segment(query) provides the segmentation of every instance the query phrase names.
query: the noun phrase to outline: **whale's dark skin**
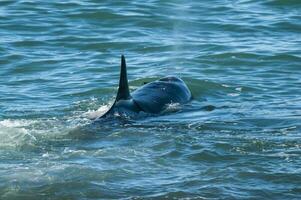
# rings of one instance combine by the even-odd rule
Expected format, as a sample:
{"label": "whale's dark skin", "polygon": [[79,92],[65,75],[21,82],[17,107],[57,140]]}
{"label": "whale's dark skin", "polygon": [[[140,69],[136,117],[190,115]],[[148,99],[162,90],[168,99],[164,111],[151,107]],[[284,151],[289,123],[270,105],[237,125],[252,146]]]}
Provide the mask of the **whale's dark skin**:
{"label": "whale's dark skin", "polygon": [[165,77],[155,81],[147,83],[130,94],[128,85],[126,65],[125,57],[122,54],[121,61],[121,67],[119,85],[117,96],[115,102],[107,112],[98,118],[105,118],[111,114],[118,113],[137,113],[141,112],[153,114],[158,114],[165,110],[167,105],[173,103],[185,104],[191,100],[192,96],[190,91],[184,81],[177,77],[171,76]]}

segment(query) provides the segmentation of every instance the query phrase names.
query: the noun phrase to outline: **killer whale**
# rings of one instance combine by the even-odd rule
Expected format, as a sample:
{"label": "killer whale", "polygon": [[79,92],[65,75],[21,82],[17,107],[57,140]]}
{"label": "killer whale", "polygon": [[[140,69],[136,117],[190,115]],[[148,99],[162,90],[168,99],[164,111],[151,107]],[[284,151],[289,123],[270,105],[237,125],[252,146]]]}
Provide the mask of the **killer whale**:
{"label": "killer whale", "polygon": [[185,103],[189,102],[192,98],[191,92],[183,80],[177,77],[173,76],[168,76],[145,84],[131,93],[130,94],[127,75],[127,70],[125,57],[123,54],[121,57],[121,63],[119,83],[118,91],[114,102],[110,109],[101,116],[96,119],[104,118],[115,113],[123,114],[134,113],[139,113],[141,112],[153,114],[158,114],[165,110],[167,105],[173,103],[185,104]]}

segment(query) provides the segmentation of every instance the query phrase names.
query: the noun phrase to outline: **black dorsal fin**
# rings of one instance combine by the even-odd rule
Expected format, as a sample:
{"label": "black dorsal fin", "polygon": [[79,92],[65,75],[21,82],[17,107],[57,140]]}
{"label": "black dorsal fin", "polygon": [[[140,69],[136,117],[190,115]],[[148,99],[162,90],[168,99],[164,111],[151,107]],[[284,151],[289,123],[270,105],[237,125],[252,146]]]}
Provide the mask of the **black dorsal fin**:
{"label": "black dorsal fin", "polygon": [[129,90],[127,75],[126,62],[124,55],[122,55],[121,58],[121,63],[120,76],[118,92],[117,94],[116,101],[122,100],[126,100],[131,98]]}
{"label": "black dorsal fin", "polygon": [[121,58],[121,66],[120,75],[119,86],[116,99],[115,100],[113,104],[108,111],[107,111],[101,116],[97,118],[102,118],[106,117],[106,116],[114,111],[114,107],[116,103],[120,100],[126,100],[131,98],[129,91],[129,89],[127,77],[126,63],[124,55],[122,55]]}

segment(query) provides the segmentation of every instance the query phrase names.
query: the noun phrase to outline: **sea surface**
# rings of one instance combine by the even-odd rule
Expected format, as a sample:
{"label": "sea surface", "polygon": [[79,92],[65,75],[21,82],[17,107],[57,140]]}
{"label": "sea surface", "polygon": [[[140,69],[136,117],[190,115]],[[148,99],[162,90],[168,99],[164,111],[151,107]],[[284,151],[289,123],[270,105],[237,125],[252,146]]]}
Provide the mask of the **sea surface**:
{"label": "sea surface", "polygon": [[[267,199],[301,199],[301,1],[297,0],[190,0],[145,0],[121,1],[71,0],[67,1],[21,0],[1,0],[0,5],[0,200],[69,199]],[[113,102],[118,88],[120,54],[126,55],[130,88],[134,90],[144,83],[169,75],[179,76],[186,82],[193,95],[193,100],[185,105],[170,104],[163,114],[133,118],[116,116],[112,119],[93,124],[93,119],[106,111]]]}

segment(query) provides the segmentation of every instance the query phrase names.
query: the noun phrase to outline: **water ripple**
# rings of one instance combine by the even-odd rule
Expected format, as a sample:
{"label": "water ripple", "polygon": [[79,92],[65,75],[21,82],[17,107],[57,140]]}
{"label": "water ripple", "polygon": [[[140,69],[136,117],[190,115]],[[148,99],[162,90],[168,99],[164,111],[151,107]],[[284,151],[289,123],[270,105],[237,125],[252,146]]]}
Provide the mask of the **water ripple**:
{"label": "water ripple", "polygon": [[[91,0],[59,2],[31,1],[0,1],[0,172],[0,199],[180,199],[297,199],[301,196],[300,181],[300,133],[301,129],[300,118],[300,65],[301,61],[300,18],[301,7],[299,0],[270,0],[261,2],[253,0],[223,1],[159,1],[155,0],[141,1],[95,1]],[[140,116],[136,119],[114,119],[93,125],[91,120],[106,111],[114,100],[118,82],[120,53],[127,56],[130,89],[134,90],[145,83],[166,75],[177,75],[184,79],[193,93],[193,101],[183,106],[171,105],[169,112],[159,116]]]}

